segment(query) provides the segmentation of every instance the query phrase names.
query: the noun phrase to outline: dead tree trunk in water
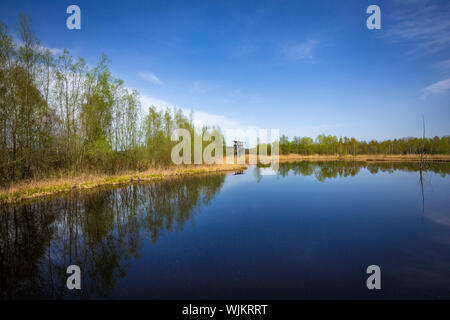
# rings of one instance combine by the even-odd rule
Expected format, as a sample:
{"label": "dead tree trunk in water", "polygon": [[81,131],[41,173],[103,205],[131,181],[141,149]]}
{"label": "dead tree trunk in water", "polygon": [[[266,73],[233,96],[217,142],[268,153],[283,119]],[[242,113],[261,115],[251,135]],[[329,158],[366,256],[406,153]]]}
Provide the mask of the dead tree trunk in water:
{"label": "dead tree trunk in water", "polygon": [[422,116],[423,124],[423,133],[421,151],[420,163],[420,167],[421,169],[423,168],[424,156],[424,151],[425,135],[425,123],[424,116]]}
{"label": "dead tree trunk in water", "polygon": [[422,218],[424,215],[424,196],[423,177],[424,158],[424,151],[425,133],[425,123],[424,116],[422,117],[423,121],[423,128],[422,147],[420,161],[420,179],[422,198]]}

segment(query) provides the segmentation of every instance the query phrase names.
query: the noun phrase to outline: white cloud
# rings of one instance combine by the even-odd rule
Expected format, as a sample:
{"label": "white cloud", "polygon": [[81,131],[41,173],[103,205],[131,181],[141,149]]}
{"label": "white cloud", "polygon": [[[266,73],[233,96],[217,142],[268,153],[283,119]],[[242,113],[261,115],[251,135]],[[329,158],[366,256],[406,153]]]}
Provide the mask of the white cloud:
{"label": "white cloud", "polygon": [[141,103],[143,108],[146,113],[148,108],[153,105],[158,110],[164,110],[168,108],[176,107],[181,110],[187,117],[192,110],[194,114],[194,125],[201,127],[205,125],[212,126],[212,125],[219,126],[222,128],[236,128],[243,127],[239,123],[223,115],[215,114],[197,110],[190,109],[183,106],[179,106],[175,104],[170,103],[164,100],[147,95],[141,93]]}
{"label": "white cloud", "polygon": [[413,55],[433,54],[444,50],[450,48],[450,21],[449,17],[450,11],[450,7],[448,3],[441,2],[439,6],[431,3],[430,1],[404,1],[396,0],[392,13],[388,15],[389,23],[389,27],[386,27],[386,33],[389,38],[396,42],[411,43],[411,50],[407,53]]}
{"label": "white cloud", "polygon": [[211,126],[211,125],[218,126],[225,129],[232,129],[242,127],[239,123],[223,115],[218,114],[214,114],[202,111],[194,110],[193,116],[194,120],[194,124],[199,127],[206,125]]}
{"label": "white cloud", "polygon": [[139,72],[139,76],[146,81],[151,83],[155,85],[164,85],[164,84],[157,76],[150,72]]}
{"label": "white cloud", "polygon": [[[64,49],[58,48],[51,48],[44,45],[40,45],[39,44],[38,49],[43,51],[48,50],[50,51],[50,53],[56,56],[62,55],[64,51]],[[23,43],[21,39],[17,38],[13,38],[13,40],[17,46],[23,46]]]}
{"label": "white cloud", "polygon": [[428,96],[432,94],[435,94],[442,93],[442,92],[450,90],[450,78],[446,79],[445,79],[432,84],[428,86],[421,90],[423,91],[422,98],[426,98]]}
{"label": "white cloud", "polygon": [[286,46],[282,47],[284,56],[289,59],[294,60],[299,60],[306,61],[312,63],[316,63],[317,59],[314,57],[313,52],[316,48],[318,44],[318,40],[307,40],[307,41],[293,45]]}
{"label": "white cloud", "polygon": [[54,55],[57,56],[62,55],[64,51],[64,49],[56,48],[52,48],[44,47],[47,49]]}
{"label": "white cloud", "polygon": [[444,70],[450,69],[450,59],[446,60],[443,60],[438,62],[434,64],[434,66],[441,69],[446,69]]}
{"label": "white cloud", "polygon": [[217,88],[219,86],[215,85],[212,85],[198,82],[194,82],[190,88],[190,91],[194,93],[197,93],[204,94]]}
{"label": "white cloud", "polygon": [[148,95],[142,94],[140,94],[140,96],[141,104],[144,110],[144,112],[147,112],[149,107],[153,106],[158,110],[164,110],[168,108],[172,108],[175,106],[165,101]]}
{"label": "white cloud", "polygon": [[219,100],[223,103],[234,103],[238,102],[242,104],[249,104],[247,103],[255,104],[260,103],[264,101],[262,96],[261,95],[257,93],[253,94],[245,94],[241,92],[242,91],[238,89],[233,91],[226,96],[223,97]]}
{"label": "white cloud", "polygon": [[[245,125],[238,122],[223,115],[192,109],[186,107],[173,104],[166,101],[149,95],[141,94],[140,96],[142,108],[143,108],[144,114],[147,114],[149,107],[153,105],[158,111],[164,110],[168,108],[172,109],[175,106],[182,111],[185,116],[189,116],[192,110],[193,114],[193,124],[198,128],[205,126],[219,126],[225,134],[227,129],[239,129],[244,131],[251,130],[256,130],[261,129],[257,126],[251,125]],[[231,142],[227,140],[227,144],[230,144]]]}

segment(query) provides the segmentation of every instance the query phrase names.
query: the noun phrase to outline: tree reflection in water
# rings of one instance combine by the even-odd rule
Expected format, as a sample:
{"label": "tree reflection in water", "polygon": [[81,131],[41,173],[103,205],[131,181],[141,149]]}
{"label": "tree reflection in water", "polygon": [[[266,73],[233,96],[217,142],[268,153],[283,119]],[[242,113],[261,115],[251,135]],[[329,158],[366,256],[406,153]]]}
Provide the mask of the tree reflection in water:
{"label": "tree reflection in water", "polygon": [[[0,299],[35,298],[69,298],[110,297],[117,281],[125,276],[131,259],[138,259],[144,242],[149,239],[154,244],[164,232],[180,231],[202,205],[207,205],[221,189],[226,175],[220,174],[184,178],[144,185],[133,185],[119,189],[105,189],[69,195],[52,200],[30,202],[17,206],[2,207],[0,214]],[[80,266],[82,273],[82,290],[66,290],[66,267],[72,264]]]}
{"label": "tree reflection in water", "polygon": [[[33,298],[69,299],[76,298],[111,298],[120,279],[126,277],[130,266],[145,253],[143,249],[146,242],[155,243],[166,233],[180,231],[192,220],[203,205],[208,205],[221,189],[225,180],[225,174],[180,178],[149,184],[137,184],[115,189],[107,188],[84,192],[74,192],[69,195],[0,208],[0,299]],[[420,163],[381,162],[377,163],[332,161],[334,162],[301,162],[280,164],[278,175],[284,177],[290,174],[315,177],[319,182],[340,177],[355,176],[364,169],[373,174],[381,172],[392,173],[397,170],[419,172]],[[66,268],[72,264],[80,266],[82,273],[82,291],[66,289]],[[437,173],[444,177],[450,173],[450,163],[429,163],[425,171]],[[271,170],[267,167],[254,167],[254,176],[257,183],[264,180],[263,170]]]}
{"label": "tree reflection in water", "polygon": [[[314,162],[302,161],[298,162],[280,163],[278,173],[280,176],[285,177],[290,174],[306,176],[313,176],[319,181],[324,181],[327,179],[332,179],[340,177],[356,176],[362,169],[366,169],[372,174],[376,174],[379,172],[393,173],[395,171],[418,172],[420,171],[420,162],[372,162],[350,161],[322,161]],[[450,173],[450,162],[430,162],[424,170],[438,174],[444,177]],[[255,174],[258,183],[261,180],[262,176],[259,171],[267,166],[258,165],[255,169]]]}

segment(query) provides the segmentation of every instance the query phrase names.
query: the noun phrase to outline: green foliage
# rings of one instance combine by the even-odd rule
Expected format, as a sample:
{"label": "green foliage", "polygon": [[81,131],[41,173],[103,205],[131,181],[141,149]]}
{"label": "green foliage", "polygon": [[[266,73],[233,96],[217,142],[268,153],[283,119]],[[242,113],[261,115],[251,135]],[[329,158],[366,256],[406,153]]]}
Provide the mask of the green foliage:
{"label": "green foliage", "polygon": [[356,140],[355,138],[341,137],[339,139],[335,136],[321,134],[314,139],[307,137],[295,137],[290,141],[284,134],[280,139],[280,154],[296,154],[309,155],[313,154],[328,155],[366,155],[375,154],[394,155],[421,154],[423,149],[424,154],[450,154],[450,136],[427,138],[408,138],[378,141],[372,140],[369,142]]}
{"label": "green foliage", "polygon": [[[108,67],[108,58],[103,54],[95,67],[88,68],[85,61],[81,58],[76,59],[66,50],[56,58],[48,49],[42,47],[30,27],[31,20],[21,14],[19,45],[13,40],[6,25],[0,21],[0,183],[47,175],[63,170],[83,172],[89,170],[111,173],[126,169],[143,170],[152,165],[166,165],[170,163],[171,151],[176,142],[170,140],[174,128],[184,128],[190,132],[192,139],[197,138],[206,128],[201,132],[197,132],[192,123],[192,114],[190,120],[178,109],[157,110],[154,106],[150,106],[148,115],[143,117],[141,113],[142,108],[138,92],[125,87],[123,81],[114,77]],[[202,142],[203,148],[207,142]]]}

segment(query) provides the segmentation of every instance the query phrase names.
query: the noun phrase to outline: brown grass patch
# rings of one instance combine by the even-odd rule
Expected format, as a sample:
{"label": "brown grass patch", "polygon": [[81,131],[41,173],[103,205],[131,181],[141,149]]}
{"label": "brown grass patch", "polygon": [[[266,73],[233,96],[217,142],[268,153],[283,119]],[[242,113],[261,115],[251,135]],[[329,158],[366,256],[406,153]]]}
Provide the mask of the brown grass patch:
{"label": "brown grass patch", "polygon": [[43,179],[18,182],[7,188],[0,188],[0,203],[13,203],[28,199],[37,198],[78,189],[89,189],[107,185],[116,185],[127,184],[138,181],[149,181],[181,176],[239,170],[243,170],[247,169],[247,165],[235,164],[222,164],[218,165],[191,165],[175,166],[167,168],[156,168],[147,170],[142,172],[130,171],[115,175],[95,174],[67,175],[62,175],[58,178]]}
{"label": "brown grass patch", "polygon": [[[404,155],[355,155],[357,156],[349,155],[306,155],[291,154],[287,155],[279,155],[279,162],[302,161],[340,161],[338,160],[347,161],[364,161],[368,162],[391,161],[398,161],[400,162],[409,161],[413,162],[420,161],[421,156],[416,154]],[[450,155],[424,155],[424,161],[450,161]]]}

